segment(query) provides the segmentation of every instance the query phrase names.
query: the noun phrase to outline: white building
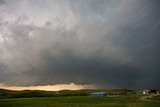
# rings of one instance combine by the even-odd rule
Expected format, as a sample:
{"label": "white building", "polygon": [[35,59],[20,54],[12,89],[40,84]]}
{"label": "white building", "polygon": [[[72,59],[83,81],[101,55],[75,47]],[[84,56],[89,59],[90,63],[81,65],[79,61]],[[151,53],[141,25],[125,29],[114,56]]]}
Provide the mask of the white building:
{"label": "white building", "polygon": [[149,94],[150,92],[150,90],[143,90],[143,94]]}

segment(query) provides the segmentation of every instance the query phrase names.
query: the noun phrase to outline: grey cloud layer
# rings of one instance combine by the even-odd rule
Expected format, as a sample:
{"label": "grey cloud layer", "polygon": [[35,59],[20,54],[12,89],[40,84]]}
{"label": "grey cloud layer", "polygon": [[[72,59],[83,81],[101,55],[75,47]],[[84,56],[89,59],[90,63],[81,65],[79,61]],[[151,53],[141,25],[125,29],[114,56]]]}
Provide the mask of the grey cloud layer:
{"label": "grey cloud layer", "polygon": [[160,18],[158,0],[142,0],[140,1],[136,0],[132,1],[124,0],[88,0],[84,2],[80,0],[76,1],[73,0],[55,1],[48,0],[44,2],[40,0],[38,1],[30,0],[26,1],[21,0],[17,1],[0,1],[1,6],[0,10],[3,14],[1,20],[0,29],[0,83],[7,85],[18,85],[22,86],[54,84],[69,83],[73,82],[79,84],[94,84],[102,88],[160,88],[158,76],[160,75],[159,70],[159,57],[160,53],[159,52]]}

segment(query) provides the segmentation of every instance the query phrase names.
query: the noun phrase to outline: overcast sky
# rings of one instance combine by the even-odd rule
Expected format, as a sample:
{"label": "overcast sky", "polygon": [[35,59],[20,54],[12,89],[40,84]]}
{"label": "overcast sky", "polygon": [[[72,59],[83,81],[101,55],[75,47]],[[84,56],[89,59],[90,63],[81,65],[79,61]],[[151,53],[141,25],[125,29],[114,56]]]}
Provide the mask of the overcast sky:
{"label": "overcast sky", "polygon": [[0,84],[11,86],[23,86],[65,84],[73,83],[83,85],[91,84],[101,88],[133,88],[137,89],[148,88],[160,88],[160,43],[160,0],[0,0]]}

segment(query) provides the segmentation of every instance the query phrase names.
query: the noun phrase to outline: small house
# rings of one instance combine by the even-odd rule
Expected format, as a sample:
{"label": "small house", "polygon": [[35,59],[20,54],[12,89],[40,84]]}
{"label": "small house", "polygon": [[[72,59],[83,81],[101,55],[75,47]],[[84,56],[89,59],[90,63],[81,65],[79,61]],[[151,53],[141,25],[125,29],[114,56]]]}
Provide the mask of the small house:
{"label": "small house", "polygon": [[143,90],[143,94],[149,94],[150,92],[150,90]]}
{"label": "small house", "polygon": [[101,97],[108,96],[108,93],[106,92],[93,92],[95,93],[91,93],[90,96],[100,96]]}
{"label": "small house", "polygon": [[141,90],[143,91],[138,91],[135,93],[140,94],[149,94],[150,92],[150,90]]}

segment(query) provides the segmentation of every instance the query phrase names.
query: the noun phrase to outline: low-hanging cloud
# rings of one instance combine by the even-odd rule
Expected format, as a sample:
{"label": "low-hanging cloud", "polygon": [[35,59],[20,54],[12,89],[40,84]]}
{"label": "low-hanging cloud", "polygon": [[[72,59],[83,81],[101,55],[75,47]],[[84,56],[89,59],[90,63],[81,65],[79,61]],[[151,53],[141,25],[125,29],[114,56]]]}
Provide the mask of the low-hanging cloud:
{"label": "low-hanging cloud", "polygon": [[45,1],[27,0],[8,1],[0,0],[0,13],[2,13],[0,20],[0,83],[7,85],[20,86],[43,85],[74,83],[79,84],[93,84],[101,88],[159,88],[159,69],[159,48],[160,23],[159,25],[160,18],[158,0],[143,0],[139,1],[137,0],[133,1],[127,0],[91,0],[81,1],[69,0],[53,1],[49,0]]}

